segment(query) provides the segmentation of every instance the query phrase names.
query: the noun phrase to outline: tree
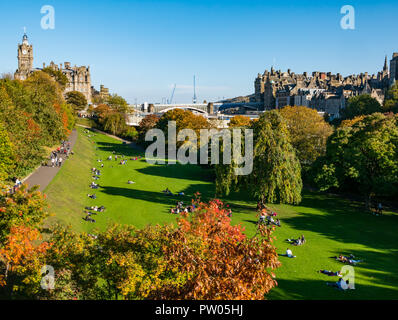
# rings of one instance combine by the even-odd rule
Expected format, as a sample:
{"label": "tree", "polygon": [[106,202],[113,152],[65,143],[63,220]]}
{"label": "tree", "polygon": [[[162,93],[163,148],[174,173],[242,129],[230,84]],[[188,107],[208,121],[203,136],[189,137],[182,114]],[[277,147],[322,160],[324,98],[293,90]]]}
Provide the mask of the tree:
{"label": "tree", "polygon": [[113,94],[115,95],[112,95],[108,98],[107,103],[112,109],[120,113],[127,113],[128,109],[128,104],[126,100],[120,96],[116,95],[118,94]]}
{"label": "tree", "polygon": [[356,96],[349,99],[348,104],[346,108],[342,109],[341,114],[342,119],[352,119],[356,117],[356,116],[367,115],[378,112],[382,112],[382,108],[380,104],[377,100],[373,98],[369,95],[359,95],[361,96]]}
{"label": "tree", "polygon": [[51,239],[51,245],[46,254],[46,261],[63,275],[61,283],[48,298],[74,296],[83,299],[206,299],[264,299],[265,295],[276,285],[272,271],[280,265],[276,251],[272,243],[272,229],[262,225],[255,236],[250,238],[246,237],[241,226],[232,225],[226,209],[221,201],[215,200],[207,204],[197,200],[193,202],[197,209],[193,215],[181,215],[177,221],[177,226],[169,225],[148,226],[141,230],[131,226],[113,225],[94,239],[85,234],[77,234],[64,227],[57,227]]}
{"label": "tree", "polygon": [[126,122],[125,115],[121,113],[115,112],[108,114],[103,120],[104,130],[109,132],[113,134],[114,135],[120,135],[126,128],[127,127]]}
{"label": "tree", "polygon": [[384,107],[383,106],[384,111],[398,113],[398,82],[395,82],[393,86],[387,91],[385,98]]}
{"label": "tree", "polygon": [[266,202],[273,203],[275,202],[296,204],[301,202],[301,192],[302,188],[301,169],[300,163],[290,142],[290,137],[286,120],[284,120],[278,111],[273,110],[263,114],[260,119],[252,124],[254,135],[253,170],[250,175],[241,177],[236,177],[233,169],[235,165],[216,165],[216,182],[217,192],[223,194],[229,194],[231,190],[237,190],[241,187],[247,188],[250,194],[258,201],[259,205],[264,206]]}
{"label": "tree", "polygon": [[291,142],[296,151],[297,156],[303,166],[312,164],[318,157],[325,154],[326,148],[326,141],[333,131],[331,126],[320,116],[316,110],[301,106],[288,106],[279,110],[280,114],[287,120],[289,133],[290,133]]}
{"label": "tree", "polygon": [[260,226],[256,235],[250,239],[246,237],[241,226],[232,225],[226,209],[221,201],[215,200],[207,204],[196,201],[197,211],[192,215],[183,215],[177,220],[178,228],[168,236],[169,240],[163,249],[165,254],[166,264],[165,275],[170,274],[172,279],[163,282],[158,289],[152,291],[148,298],[160,299],[207,300],[252,300],[263,300],[265,296],[276,284],[272,271],[280,265],[276,251],[272,243],[272,230],[264,226]]}
{"label": "tree", "polygon": [[42,72],[49,74],[59,85],[62,90],[64,90],[66,86],[69,82],[67,76],[60,70],[56,70],[50,67],[47,67],[43,69],[42,68]]}
{"label": "tree", "polygon": [[398,194],[398,135],[397,116],[386,116],[379,113],[371,115],[367,116],[362,120],[357,122],[351,127],[341,127],[329,138],[326,156],[318,160],[315,167],[314,181],[321,190],[327,190],[331,188],[337,188],[340,190],[348,190],[351,192],[359,192],[365,196],[368,206],[373,196],[393,196]]}
{"label": "tree", "polygon": [[94,114],[97,116],[100,123],[104,123],[103,122],[106,116],[112,112],[111,108],[108,105],[104,104],[99,104],[94,110]]}
{"label": "tree", "polygon": [[66,100],[68,104],[72,105],[75,111],[79,111],[83,109],[87,106],[87,100],[85,96],[80,92],[76,91],[71,91],[66,94]]}
{"label": "tree", "polygon": [[15,157],[12,144],[6,131],[2,123],[0,121],[0,182],[5,180],[9,178],[15,166]]}
{"label": "tree", "polygon": [[343,120],[340,125],[340,127],[351,127],[357,123],[357,122],[361,121],[366,117],[363,115],[359,116],[358,116],[352,119]]}
{"label": "tree", "polygon": [[[175,109],[167,112],[160,118],[156,125],[156,128],[161,129],[165,135],[167,144],[168,140],[168,129],[170,121],[176,121],[176,130],[177,134],[184,129],[190,129],[194,131],[199,138],[200,134],[200,130],[209,128],[209,124],[206,118],[200,115],[196,115],[188,110],[179,109]],[[177,142],[177,146],[181,145],[185,142]]]}
{"label": "tree", "polygon": [[12,143],[16,160],[15,175],[20,176],[26,175],[29,171],[42,162],[43,158],[43,146],[52,146],[68,135],[74,124],[74,118],[70,109],[65,103],[62,92],[57,82],[44,72],[35,72],[25,81],[20,81],[5,79],[0,79],[0,117]]}
{"label": "tree", "polygon": [[151,129],[155,128],[160,118],[156,115],[154,114],[150,114],[140,121],[138,129],[139,137],[139,141],[142,143],[146,142],[145,141],[145,136],[147,132]]}
{"label": "tree", "polygon": [[242,115],[237,115],[232,118],[229,123],[229,127],[245,127],[249,126],[251,122],[250,118],[246,117]]}
{"label": "tree", "polygon": [[38,243],[41,239],[39,231],[22,225],[12,227],[7,237],[5,245],[0,248],[0,270],[3,270],[0,274],[0,288],[3,292],[3,296],[5,296],[9,299],[16,297],[23,298],[32,298],[36,297],[40,290],[40,284],[42,276],[41,269],[43,265],[45,253],[49,245],[45,242]]}
{"label": "tree", "polygon": [[7,187],[1,184],[0,189],[0,245],[2,244],[10,232],[12,226],[26,225],[24,226],[35,228],[41,225],[42,223],[49,215],[46,209],[48,205],[43,195],[38,190],[37,186],[28,190],[27,186],[23,185],[13,193],[10,193]]}

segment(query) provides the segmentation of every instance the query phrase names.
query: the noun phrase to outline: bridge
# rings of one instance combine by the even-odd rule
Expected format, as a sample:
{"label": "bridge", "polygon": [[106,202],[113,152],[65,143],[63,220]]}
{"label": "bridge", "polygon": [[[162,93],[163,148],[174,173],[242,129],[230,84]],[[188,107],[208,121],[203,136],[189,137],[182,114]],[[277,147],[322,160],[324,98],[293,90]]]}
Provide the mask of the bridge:
{"label": "bridge", "polygon": [[198,113],[204,115],[216,113],[216,109],[222,104],[217,103],[189,104],[152,104],[144,103],[141,107],[141,112],[146,112],[158,114],[160,115],[167,112],[171,110],[178,109],[189,110],[195,113]]}

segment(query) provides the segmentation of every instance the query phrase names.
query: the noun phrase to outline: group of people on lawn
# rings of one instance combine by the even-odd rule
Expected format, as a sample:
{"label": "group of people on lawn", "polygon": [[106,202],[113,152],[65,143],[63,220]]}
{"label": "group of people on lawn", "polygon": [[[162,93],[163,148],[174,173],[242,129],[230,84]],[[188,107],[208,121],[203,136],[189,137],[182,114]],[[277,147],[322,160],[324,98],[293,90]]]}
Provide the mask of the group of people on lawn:
{"label": "group of people on lawn", "polygon": [[184,212],[185,213],[193,213],[196,208],[197,207],[193,204],[189,206],[184,207],[184,203],[183,201],[179,201],[178,203],[177,201],[176,207],[171,209],[170,212],[173,214],[179,214]]}
{"label": "group of people on lawn", "polygon": [[270,225],[281,226],[280,220],[278,219],[274,220],[274,217],[278,216],[276,215],[278,214],[274,212],[266,209],[261,210],[261,211],[259,219],[258,224],[265,224],[268,226]]}

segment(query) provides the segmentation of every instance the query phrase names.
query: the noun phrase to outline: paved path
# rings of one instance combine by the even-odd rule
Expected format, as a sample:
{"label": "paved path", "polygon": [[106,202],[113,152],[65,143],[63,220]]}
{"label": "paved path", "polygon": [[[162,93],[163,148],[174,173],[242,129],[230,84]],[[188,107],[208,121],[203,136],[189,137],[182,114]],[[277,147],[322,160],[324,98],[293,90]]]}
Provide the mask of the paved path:
{"label": "paved path", "polygon": [[[23,180],[23,183],[25,183],[30,187],[34,187],[32,186],[39,185],[40,187],[40,191],[44,191],[44,190],[49,184],[56,175],[60,169],[60,167],[55,167],[41,166],[34,172],[29,176]],[[76,142],[77,138],[78,135],[76,130],[73,130],[69,138],[68,142],[70,142],[71,146],[71,150],[73,150],[73,148]],[[65,160],[63,161],[67,161],[69,160]]]}

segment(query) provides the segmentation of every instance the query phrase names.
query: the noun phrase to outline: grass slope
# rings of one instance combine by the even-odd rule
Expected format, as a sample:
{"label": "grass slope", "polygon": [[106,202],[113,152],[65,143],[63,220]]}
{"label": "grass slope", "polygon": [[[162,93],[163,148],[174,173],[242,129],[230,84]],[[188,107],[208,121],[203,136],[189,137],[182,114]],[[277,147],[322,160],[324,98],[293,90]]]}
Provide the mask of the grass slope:
{"label": "grass slope", "polygon": [[[301,247],[290,247],[298,258],[292,259],[281,257],[282,266],[276,273],[279,286],[270,292],[268,299],[398,299],[398,277],[396,273],[398,262],[398,251],[396,246],[398,238],[398,217],[396,213],[388,212],[382,217],[375,217],[364,212],[360,204],[335,197],[305,192],[301,206],[273,205],[283,225],[275,231],[275,244],[279,253],[284,253],[288,245],[284,239],[305,235],[308,243]],[[93,232],[95,228],[103,230],[110,223],[114,222],[134,225],[140,227],[150,224],[173,223],[176,217],[168,212],[180,198],[188,203],[195,192],[199,191],[205,200],[213,198],[215,189],[211,172],[196,166],[168,165],[170,166],[150,165],[143,160],[137,161],[127,161],[127,166],[121,166],[115,161],[104,161],[105,167],[99,182],[101,190],[92,190],[87,187],[92,181],[90,171],[91,167],[99,167],[98,159],[105,159],[114,151],[127,157],[138,156],[138,152],[116,140],[101,134],[90,139],[83,133],[83,129],[79,128],[79,137],[75,147],[75,156],[65,163],[62,169],[46,190],[55,217],[51,218],[51,224],[56,221],[72,225],[75,230]],[[342,292],[325,285],[326,281],[337,281],[337,278],[318,274],[316,270],[323,269],[338,271],[343,265],[330,258],[332,256],[351,253],[365,261],[355,268],[356,291]],[[248,198],[242,194],[234,194],[226,200],[233,210],[232,224],[242,223],[249,237],[255,233],[257,220],[254,201],[241,200]],[[92,205],[104,205],[108,210],[96,216],[97,223],[93,224],[83,221],[83,207]],[[167,187],[174,192],[184,192],[186,197],[167,197],[160,192]],[[88,199],[87,194],[96,192],[98,200]],[[132,185],[126,184],[129,179],[137,183]]]}

